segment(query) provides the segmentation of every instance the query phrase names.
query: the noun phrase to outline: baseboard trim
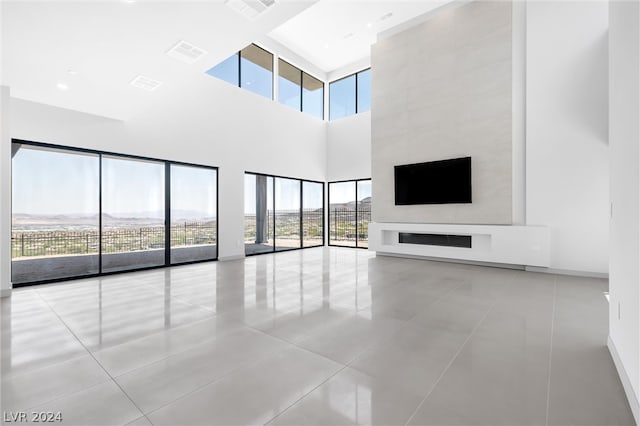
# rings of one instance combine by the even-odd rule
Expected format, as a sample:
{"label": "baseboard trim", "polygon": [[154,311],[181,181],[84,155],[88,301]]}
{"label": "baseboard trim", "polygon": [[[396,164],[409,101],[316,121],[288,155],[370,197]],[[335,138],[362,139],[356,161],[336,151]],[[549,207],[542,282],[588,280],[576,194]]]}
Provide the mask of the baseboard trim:
{"label": "baseboard trim", "polygon": [[532,272],[552,274],[590,278],[609,279],[608,273],[603,273],[584,271],[562,269],[539,267],[535,266],[517,265],[500,263],[476,261],[461,259],[446,258],[394,253],[377,251],[376,255],[391,257],[406,258],[442,262],[480,266],[504,268],[508,269],[521,270]]}
{"label": "baseboard trim", "polygon": [[610,274],[604,273],[584,271],[562,269],[550,268],[539,267],[533,266],[526,266],[524,270],[531,272],[535,272],[552,274],[563,275],[575,276],[589,278],[595,278],[608,279]]}
{"label": "baseboard trim", "polygon": [[245,257],[245,255],[232,255],[234,256],[219,257],[218,260],[223,262],[226,261],[230,261],[244,259]]}
{"label": "baseboard trim", "polygon": [[619,375],[632,412],[637,425],[640,423],[640,401],[635,393],[628,375],[623,365],[616,347],[610,336],[607,338],[607,346]]}
{"label": "baseboard trim", "polygon": [[8,297],[11,296],[12,290],[13,289],[1,289],[0,292],[0,298]]}
{"label": "baseboard trim", "polygon": [[407,254],[403,254],[386,252],[376,251],[376,255],[391,257],[415,259],[416,260],[423,260],[440,262],[462,264],[478,266],[493,267],[518,270],[525,270],[525,265],[520,265],[508,264],[488,262],[476,261],[461,259],[457,259],[440,257],[424,256]]}

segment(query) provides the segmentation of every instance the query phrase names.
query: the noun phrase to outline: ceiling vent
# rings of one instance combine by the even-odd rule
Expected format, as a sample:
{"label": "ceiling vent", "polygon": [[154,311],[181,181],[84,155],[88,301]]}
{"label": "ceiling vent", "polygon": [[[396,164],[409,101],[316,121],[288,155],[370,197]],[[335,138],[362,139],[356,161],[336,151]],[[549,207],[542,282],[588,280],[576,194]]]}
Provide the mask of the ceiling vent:
{"label": "ceiling vent", "polygon": [[131,81],[130,84],[135,87],[149,91],[153,91],[159,87],[163,83],[161,82],[142,75],[139,75]]}
{"label": "ceiling vent", "polygon": [[253,19],[267,10],[275,4],[275,0],[225,0],[225,4],[249,19]]}
{"label": "ceiling vent", "polygon": [[206,51],[186,41],[180,41],[168,51],[165,53],[169,56],[173,58],[181,61],[188,64],[192,64],[194,63],[206,54]]}

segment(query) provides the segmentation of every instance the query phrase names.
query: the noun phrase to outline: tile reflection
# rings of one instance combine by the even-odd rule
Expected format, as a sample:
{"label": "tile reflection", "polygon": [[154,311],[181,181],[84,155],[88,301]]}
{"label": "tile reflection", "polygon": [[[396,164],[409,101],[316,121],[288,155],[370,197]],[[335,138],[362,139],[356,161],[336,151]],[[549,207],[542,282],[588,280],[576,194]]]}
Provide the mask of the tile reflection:
{"label": "tile reflection", "polygon": [[16,290],[11,297],[1,299],[2,313],[2,377],[9,376],[26,372],[44,366],[83,355],[87,352],[35,291],[31,290]]}
{"label": "tile reflection", "polygon": [[[537,424],[545,421],[549,405],[549,424],[585,424],[591,419],[601,424],[633,424],[617,374],[606,349],[607,305],[601,293],[606,281],[378,256],[367,251],[332,247],[285,252],[231,261],[197,264],[15,290],[10,298],[0,300],[3,407],[9,404],[68,410],[69,422],[121,424],[147,418],[154,424],[403,424]],[[49,383],[36,385],[45,376]],[[578,415],[573,407],[585,407]]]}
{"label": "tile reflection", "polygon": [[409,392],[401,388],[376,380],[371,377],[350,368],[346,368],[309,394],[301,401],[285,411],[273,420],[270,424],[277,425],[385,425],[403,424],[421,400],[421,396]]}
{"label": "tile reflection", "polygon": [[[65,287],[61,284],[54,293],[51,287],[38,292],[74,335],[79,339],[81,344],[91,351],[102,349],[144,337],[177,326],[210,317],[214,314],[209,310],[172,297],[172,287],[170,270],[148,273],[134,285],[125,277],[107,277],[90,281],[78,292],[76,286]],[[142,273],[131,274],[142,278]]]}

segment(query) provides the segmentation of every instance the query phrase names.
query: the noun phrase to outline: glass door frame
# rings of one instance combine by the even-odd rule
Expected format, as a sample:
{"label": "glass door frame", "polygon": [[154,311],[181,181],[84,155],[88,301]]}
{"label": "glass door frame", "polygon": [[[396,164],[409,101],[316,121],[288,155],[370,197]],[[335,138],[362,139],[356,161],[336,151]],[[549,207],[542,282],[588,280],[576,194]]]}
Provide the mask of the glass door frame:
{"label": "glass door frame", "polygon": [[[192,264],[214,261],[218,261],[220,249],[219,238],[219,167],[184,162],[104,151],[85,148],[74,147],[12,138],[10,143],[41,148],[97,155],[99,168],[98,221],[98,273],[92,274],[18,283],[13,283],[14,288],[33,285],[53,283],[79,279],[92,278],[111,275],[138,271],[158,269],[173,266]],[[164,264],[156,266],[134,268],[121,271],[102,272],[103,239],[102,218],[103,214],[102,197],[103,188],[102,163],[103,156],[159,163],[164,165],[164,227],[165,243]],[[202,168],[216,171],[216,256],[213,258],[175,263],[171,263],[171,165],[175,165]]]}
{"label": "glass door frame", "polygon": [[[371,182],[373,180],[370,178],[362,178],[360,179],[353,179],[334,181],[328,182],[327,187],[327,203],[329,210],[327,217],[328,221],[327,229],[329,237],[327,243],[328,246],[349,248],[368,249],[368,245],[367,247],[360,246],[358,243],[360,240],[358,232],[358,183],[360,182],[367,181]],[[341,183],[353,183],[355,187],[355,200],[353,200],[355,203],[355,246],[344,245],[336,244],[331,244],[331,213],[330,209],[331,203],[331,194],[330,192],[331,184],[338,184]]]}
{"label": "glass door frame", "polygon": [[[273,250],[254,253],[245,253],[246,257],[259,255],[292,251],[313,248],[321,247],[325,246],[326,228],[326,219],[325,196],[326,194],[325,189],[326,185],[325,182],[269,174],[249,171],[245,171],[243,175],[250,175],[268,177],[272,178],[273,207],[274,213],[272,223],[268,224],[273,227]],[[275,207],[276,201],[275,188],[276,179],[282,179],[295,180],[299,182],[300,192],[300,200],[299,217],[300,223],[299,227],[300,239],[300,247],[281,250],[277,250],[276,237],[276,220]],[[322,207],[323,211],[322,218],[322,243],[314,246],[303,246],[304,234],[304,224],[303,220],[304,202],[304,182],[318,184],[322,184]]]}

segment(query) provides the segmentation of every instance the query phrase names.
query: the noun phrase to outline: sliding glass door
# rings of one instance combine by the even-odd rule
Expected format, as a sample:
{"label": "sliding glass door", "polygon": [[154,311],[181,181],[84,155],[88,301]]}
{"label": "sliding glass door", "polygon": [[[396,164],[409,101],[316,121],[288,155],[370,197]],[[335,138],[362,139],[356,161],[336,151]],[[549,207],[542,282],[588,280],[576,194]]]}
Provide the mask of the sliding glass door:
{"label": "sliding glass door", "polygon": [[309,247],[322,246],[324,243],[323,239],[324,233],[324,185],[321,183],[304,181],[302,184],[303,190],[303,207],[302,212],[303,234],[302,242],[304,247]]}
{"label": "sliding glass door", "polygon": [[165,265],[165,200],[164,196],[165,168],[163,162],[135,160],[128,158],[104,155],[102,159],[102,272],[111,272]]}
{"label": "sliding glass door", "polygon": [[357,181],[356,193],[357,231],[357,246],[366,248],[368,245],[368,226],[371,219],[371,180],[364,180],[360,181]]}
{"label": "sliding glass door", "polygon": [[14,284],[97,274],[99,270],[99,156],[95,154],[68,151],[47,147],[31,146],[19,143],[12,143],[12,232],[11,238],[12,280]]}
{"label": "sliding glass door", "polygon": [[171,242],[170,259],[172,264],[213,259],[217,257],[217,171],[209,168],[171,164],[170,177],[170,194]]}
{"label": "sliding glass door", "polygon": [[50,281],[198,261],[217,259],[217,168],[200,166],[29,142],[14,140],[12,144],[12,282],[17,285]]}
{"label": "sliding glass door", "polygon": [[276,250],[281,251],[293,249],[301,247],[301,181],[293,179],[283,178],[275,178],[275,234]]}
{"label": "sliding glass door", "polygon": [[275,246],[273,238],[274,234],[273,209],[273,178],[265,175],[245,174],[245,215],[244,219],[245,225],[245,254],[256,254],[274,251]]}
{"label": "sliding glass door", "polygon": [[366,179],[329,183],[329,245],[368,248],[368,227],[371,217],[371,179]]}
{"label": "sliding glass door", "polygon": [[244,199],[245,209],[245,254],[250,255],[318,246],[322,246],[324,242],[324,211],[323,207],[324,199],[324,183],[290,178],[278,177],[252,173],[245,173],[245,195]]}
{"label": "sliding glass door", "polygon": [[329,183],[329,245],[356,246],[356,240],[355,236],[356,230],[356,220],[355,209],[356,189],[355,182],[338,182],[336,183]]}

